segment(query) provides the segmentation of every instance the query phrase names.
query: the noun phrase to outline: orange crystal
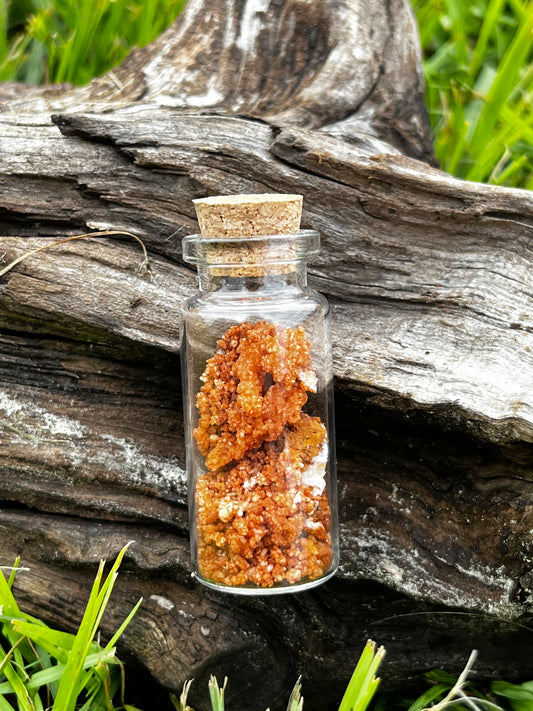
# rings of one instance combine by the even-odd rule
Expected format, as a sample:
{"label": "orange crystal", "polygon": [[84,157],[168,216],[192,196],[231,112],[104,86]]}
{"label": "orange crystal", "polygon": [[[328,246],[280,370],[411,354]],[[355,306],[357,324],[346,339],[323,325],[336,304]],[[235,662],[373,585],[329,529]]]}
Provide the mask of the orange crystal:
{"label": "orange crystal", "polygon": [[200,452],[205,458],[206,473],[197,481],[196,512],[199,567],[203,576],[217,583],[232,586],[254,585],[264,587],[319,578],[331,564],[330,511],[324,481],[327,450],[327,432],[321,420],[301,412],[316,379],[311,368],[310,347],[303,328],[287,329],[262,321],[254,324],[242,323],[230,328],[219,342],[217,352],[207,363],[202,377],[203,385],[197,397],[199,423],[194,433]]}

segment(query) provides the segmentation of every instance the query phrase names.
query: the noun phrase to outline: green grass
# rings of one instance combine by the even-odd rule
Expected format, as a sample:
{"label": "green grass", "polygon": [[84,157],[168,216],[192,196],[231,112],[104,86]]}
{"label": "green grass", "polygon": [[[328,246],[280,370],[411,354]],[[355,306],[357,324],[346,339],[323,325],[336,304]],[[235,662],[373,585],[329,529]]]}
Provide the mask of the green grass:
{"label": "green grass", "polygon": [[[124,667],[116,656],[115,645],[141,604],[140,600],[104,647],[96,640],[100,624],[114,587],[120,565],[128,547],[124,546],[108,573],[104,577],[104,562],[100,563],[79,628],[75,635],[51,628],[38,618],[28,615],[21,610],[12,591],[15,576],[22,573],[17,560],[7,579],[0,570],[0,711],[118,711],[141,711],[124,701]],[[470,682],[469,678],[477,653],[473,651],[459,679],[441,670],[427,673],[428,688],[414,700],[402,698],[390,692],[376,694],[381,680],[376,676],[386,651],[369,640],[363,649],[337,711],[449,711],[533,711],[533,682],[514,684],[499,680],[486,684],[484,689]],[[208,686],[212,711],[226,711],[225,696],[227,678],[220,687],[216,678],[211,675]],[[287,711],[304,711],[301,682],[298,678],[288,701]],[[186,703],[192,681],[187,681],[179,698],[171,693],[169,699],[177,711],[195,711]]]}
{"label": "green grass", "polygon": [[[6,578],[0,570],[0,711],[123,711],[141,711],[133,706],[124,703],[124,668],[116,656],[115,645],[141,604],[140,600],[105,646],[95,641],[101,621],[114,587],[120,565],[129,546],[125,546],[117,557],[108,574],[104,577],[104,561],[100,563],[81,622],[75,635],[51,628],[42,621],[23,612],[15,599],[12,588],[15,577],[20,571],[18,559]],[[380,680],[375,675],[384,655],[383,647],[376,651],[374,643],[369,641],[363,650],[338,711],[365,711],[376,691]],[[213,675],[208,683],[212,711],[225,711],[225,691],[227,678],[221,687]],[[193,711],[187,704],[187,697],[191,682],[187,681],[180,697],[170,695],[170,700],[178,711]],[[289,699],[288,711],[303,711],[303,701],[299,679]],[[114,698],[121,697],[117,706]]]}
{"label": "green grass", "polygon": [[[123,666],[115,655],[115,645],[140,605],[140,600],[105,646],[101,646],[95,639],[118,574],[118,570],[128,545],[119,554],[108,575],[104,577],[104,561],[100,564],[82,620],[75,635],[51,628],[39,619],[25,613],[20,609],[12,591],[12,584],[19,569],[17,561],[7,580],[0,571],[0,711],[101,711],[139,711],[123,702],[124,673]],[[118,706],[113,705],[115,696],[119,697]]]}
{"label": "green grass", "polygon": [[133,47],[144,46],[164,31],[180,12],[186,0],[0,0],[0,79],[38,84],[48,82],[68,82],[81,85],[102,74],[121,62]]}
{"label": "green grass", "polygon": [[526,0],[412,0],[420,31],[420,37],[424,55],[424,71],[427,85],[426,100],[430,115],[436,153],[443,169],[452,174],[465,179],[523,188],[533,189],[533,1]]}

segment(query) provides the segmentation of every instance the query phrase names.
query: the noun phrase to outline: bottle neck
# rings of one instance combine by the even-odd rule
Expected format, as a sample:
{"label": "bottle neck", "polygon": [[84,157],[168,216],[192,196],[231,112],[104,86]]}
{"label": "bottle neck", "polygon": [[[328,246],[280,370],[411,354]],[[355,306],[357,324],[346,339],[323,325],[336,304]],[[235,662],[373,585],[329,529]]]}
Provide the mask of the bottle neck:
{"label": "bottle neck", "polygon": [[307,265],[305,260],[301,260],[296,263],[292,263],[287,269],[284,265],[279,265],[279,268],[271,268],[265,273],[259,274],[255,273],[243,274],[242,264],[232,269],[225,266],[223,270],[216,266],[201,263],[197,264],[199,281],[199,288],[201,292],[214,292],[218,291],[229,293],[255,292],[269,294],[274,294],[292,288],[304,288],[307,284]]}
{"label": "bottle neck", "polygon": [[314,230],[302,230],[296,233],[269,235],[252,235],[237,237],[205,238],[198,234],[185,236],[182,241],[183,261],[196,265],[199,275],[200,291],[205,292],[256,292],[260,291],[266,295],[281,293],[285,290],[303,288],[307,283],[306,269],[308,259],[319,253],[320,235]]}

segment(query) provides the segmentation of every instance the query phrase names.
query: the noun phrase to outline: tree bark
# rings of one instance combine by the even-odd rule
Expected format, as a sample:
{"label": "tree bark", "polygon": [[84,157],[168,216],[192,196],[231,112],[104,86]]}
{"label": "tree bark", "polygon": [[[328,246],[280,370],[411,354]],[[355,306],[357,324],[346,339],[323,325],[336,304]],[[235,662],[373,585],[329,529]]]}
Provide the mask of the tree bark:
{"label": "tree bark", "polygon": [[[458,181],[437,169],[431,150],[416,31],[407,1],[192,0],[176,23],[149,47],[134,52],[118,69],[84,87],[1,87],[0,210],[3,264],[59,239],[96,230],[126,231],[141,237],[149,250],[150,270],[133,238],[94,236],[37,251],[0,278],[0,499],[0,565],[10,565],[18,554],[31,571],[18,575],[15,588],[22,605],[53,623],[77,625],[99,557],[112,558],[133,538],[103,632],[110,633],[142,594],[146,600],[125,636],[121,652],[172,691],[194,676],[193,704],[206,708],[206,681],[210,673],[230,676],[228,708],[282,708],[298,675],[303,674],[307,709],[323,708],[340,697],[367,636],[388,647],[383,677],[391,688],[437,666],[458,673],[473,646],[480,649],[479,674],[518,679],[530,674],[532,569],[533,413],[533,202],[532,193]],[[268,191],[304,195],[303,226],[321,231],[323,252],[309,267],[310,283],[330,299],[333,316],[342,563],[337,577],[315,591],[271,600],[238,598],[200,589],[190,578],[179,367],[180,305],[196,288],[196,277],[181,261],[180,238],[197,230],[191,199],[211,194]]]}

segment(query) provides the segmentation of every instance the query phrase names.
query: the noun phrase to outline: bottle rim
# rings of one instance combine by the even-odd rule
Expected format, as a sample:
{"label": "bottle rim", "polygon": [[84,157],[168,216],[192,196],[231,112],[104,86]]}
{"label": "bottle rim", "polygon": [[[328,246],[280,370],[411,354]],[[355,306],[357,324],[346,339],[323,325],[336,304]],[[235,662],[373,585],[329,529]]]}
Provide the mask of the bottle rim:
{"label": "bottle rim", "polygon": [[314,230],[301,230],[291,234],[255,235],[233,237],[205,238],[198,234],[188,235],[182,239],[182,255],[185,262],[202,266],[215,265],[219,267],[233,268],[243,264],[258,266],[277,264],[293,264],[320,253],[320,234]]}

